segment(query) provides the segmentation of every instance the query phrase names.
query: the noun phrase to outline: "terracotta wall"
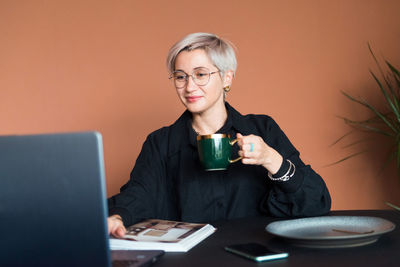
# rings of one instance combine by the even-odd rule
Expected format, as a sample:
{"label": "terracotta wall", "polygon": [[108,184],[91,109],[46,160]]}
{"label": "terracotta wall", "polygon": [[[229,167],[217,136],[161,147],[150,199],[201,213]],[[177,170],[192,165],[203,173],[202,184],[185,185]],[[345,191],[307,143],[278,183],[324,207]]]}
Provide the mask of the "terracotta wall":
{"label": "terracotta wall", "polygon": [[[0,134],[16,134],[98,130],[103,134],[106,166],[108,195],[115,194],[127,179],[145,138],[149,132],[171,123],[184,111],[167,76],[165,57],[170,46],[180,38],[191,32],[203,31],[216,33],[231,40],[238,48],[239,68],[228,101],[243,113],[264,113],[274,117],[300,151],[304,160],[323,176],[331,191],[334,209],[364,209],[385,208],[384,200],[400,204],[400,183],[393,166],[380,173],[385,154],[378,149],[331,167],[325,166],[361,148],[346,149],[341,146],[361,137],[356,134],[343,144],[331,147],[334,141],[349,130],[336,115],[364,118],[369,115],[345,99],[340,90],[363,96],[379,104],[379,93],[369,73],[369,68],[374,69],[374,63],[368,51],[367,42],[371,44],[380,58],[385,57],[400,67],[400,22],[399,18],[400,0],[339,0],[329,1],[311,0],[293,1],[252,0],[246,1],[230,0],[190,2],[177,0],[163,1],[98,1],[43,0],[29,1],[0,0]],[[383,147],[374,136],[363,147]]]}

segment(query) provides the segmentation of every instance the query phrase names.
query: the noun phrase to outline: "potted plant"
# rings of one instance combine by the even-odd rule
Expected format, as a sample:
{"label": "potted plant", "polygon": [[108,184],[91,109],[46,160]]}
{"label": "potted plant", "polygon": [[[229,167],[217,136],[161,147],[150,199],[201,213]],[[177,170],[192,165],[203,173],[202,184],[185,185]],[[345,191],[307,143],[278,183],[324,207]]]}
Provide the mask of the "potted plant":
{"label": "potted plant", "polygon": [[[384,136],[389,139],[391,148],[387,160],[387,164],[395,159],[398,175],[400,178],[400,73],[398,69],[392,65],[389,61],[385,60],[385,69],[382,68],[369,45],[368,46],[369,50],[378,68],[380,75],[380,79],[372,70],[370,72],[378,87],[383,97],[385,105],[385,110],[381,110],[364,99],[354,97],[343,91],[342,92],[345,97],[351,101],[364,107],[369,110],[372,115],[367,120],[355,120],[343,117],[341,117],[345,123],[351,126],[355,129]],[[361,151],[353,154],[334,163],[335,164],[365,152]],[[390,203],[385,203],[388,205],[400,211],[400,208]],[[337,143],[349,135],[347,134],[337,140],[335,143]]]}

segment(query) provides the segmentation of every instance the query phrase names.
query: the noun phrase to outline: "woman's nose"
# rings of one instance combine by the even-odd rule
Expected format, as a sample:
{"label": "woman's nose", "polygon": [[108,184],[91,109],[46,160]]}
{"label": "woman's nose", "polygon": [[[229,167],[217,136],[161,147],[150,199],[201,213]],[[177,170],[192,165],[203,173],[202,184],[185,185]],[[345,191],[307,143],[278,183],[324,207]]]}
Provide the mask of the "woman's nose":
{"label": "woman's nose", "polygon": [[193,91],[197,89],[198,87],[194,81],[192,76],[188,76],[186,87],[186,90],[189,91]]}

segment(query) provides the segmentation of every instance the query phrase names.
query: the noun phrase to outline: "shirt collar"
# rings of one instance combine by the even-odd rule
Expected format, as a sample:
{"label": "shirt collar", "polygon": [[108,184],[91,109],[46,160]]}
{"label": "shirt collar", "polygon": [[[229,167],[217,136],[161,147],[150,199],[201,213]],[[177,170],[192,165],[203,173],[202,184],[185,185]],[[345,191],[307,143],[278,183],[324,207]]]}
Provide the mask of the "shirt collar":
{"label": "shirt collar", "polygon": [[[225,102],[225,106],[227,111],[227,119],[223,126],[216,133],[228,133],[232,131],[236,133],[240,133],[244,135],[248,135],[255,132],[254,126],[247,121],[243,115],[236,110],[227,102]],[[186,128],[189,133],[189,144],[193,146],[197,146],[197,139],[196,141],[197,134],[194,130],[192,126],[192,117],[189,111],[190,116],[186,124]],[[235,136],[232,137],[235,138]]]}
{"label": "shirt collar", "polygon": [[236,131],[234,132],[240,133],[243,135],[248,135],[253,134],[257,132],[255,127],[253,123],[249,120],[248,116],[244,116],[227,103],[225,103],[228,113],[228,120],[226,121],[230,120],[231,122],[232,128]]}
{"label": "shirt collar", "polygon": [[[172,126],[173,130],[172,134],[178,136],[183,136],[177,142],[175,148],[171,147],[172,151],[169,153],[174,153],[182,145],[188,144],[195,147],[197,146],[197,139],[196,141],[197,134],[194,130],[192,126],[192,115],[187,109],[180,117]],[[248,119],[237,111],[227,102],[225,102],[225,106],[227,110],[227,119],[225,123],[216,133],[226,133],[232,130],[236,133],[240,133],[244,135],[248,135],[252,133],[256,132],[253,124],[249,123]]]}

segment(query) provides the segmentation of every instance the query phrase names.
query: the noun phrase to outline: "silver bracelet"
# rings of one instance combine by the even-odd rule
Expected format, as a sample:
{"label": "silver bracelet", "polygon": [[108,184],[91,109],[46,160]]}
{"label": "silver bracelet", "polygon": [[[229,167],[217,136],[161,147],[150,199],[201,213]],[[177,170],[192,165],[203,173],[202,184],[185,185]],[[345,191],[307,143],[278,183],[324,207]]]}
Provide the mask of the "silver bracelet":
{"label": "silver bracelet", "polygon": [[[277,178],[272,177],[272,175],[269,171],[268,174],[268,176],[271,180],[276,181],[288,181],[292,176],[293,178],[294,172],[295,174],[296,169],[295,165],[289,160],[287,158],[287,162],[289,162],[289,168],[287,172],[282,176]],[[292,169],[293,169],[292,173],[290,173]]]}

